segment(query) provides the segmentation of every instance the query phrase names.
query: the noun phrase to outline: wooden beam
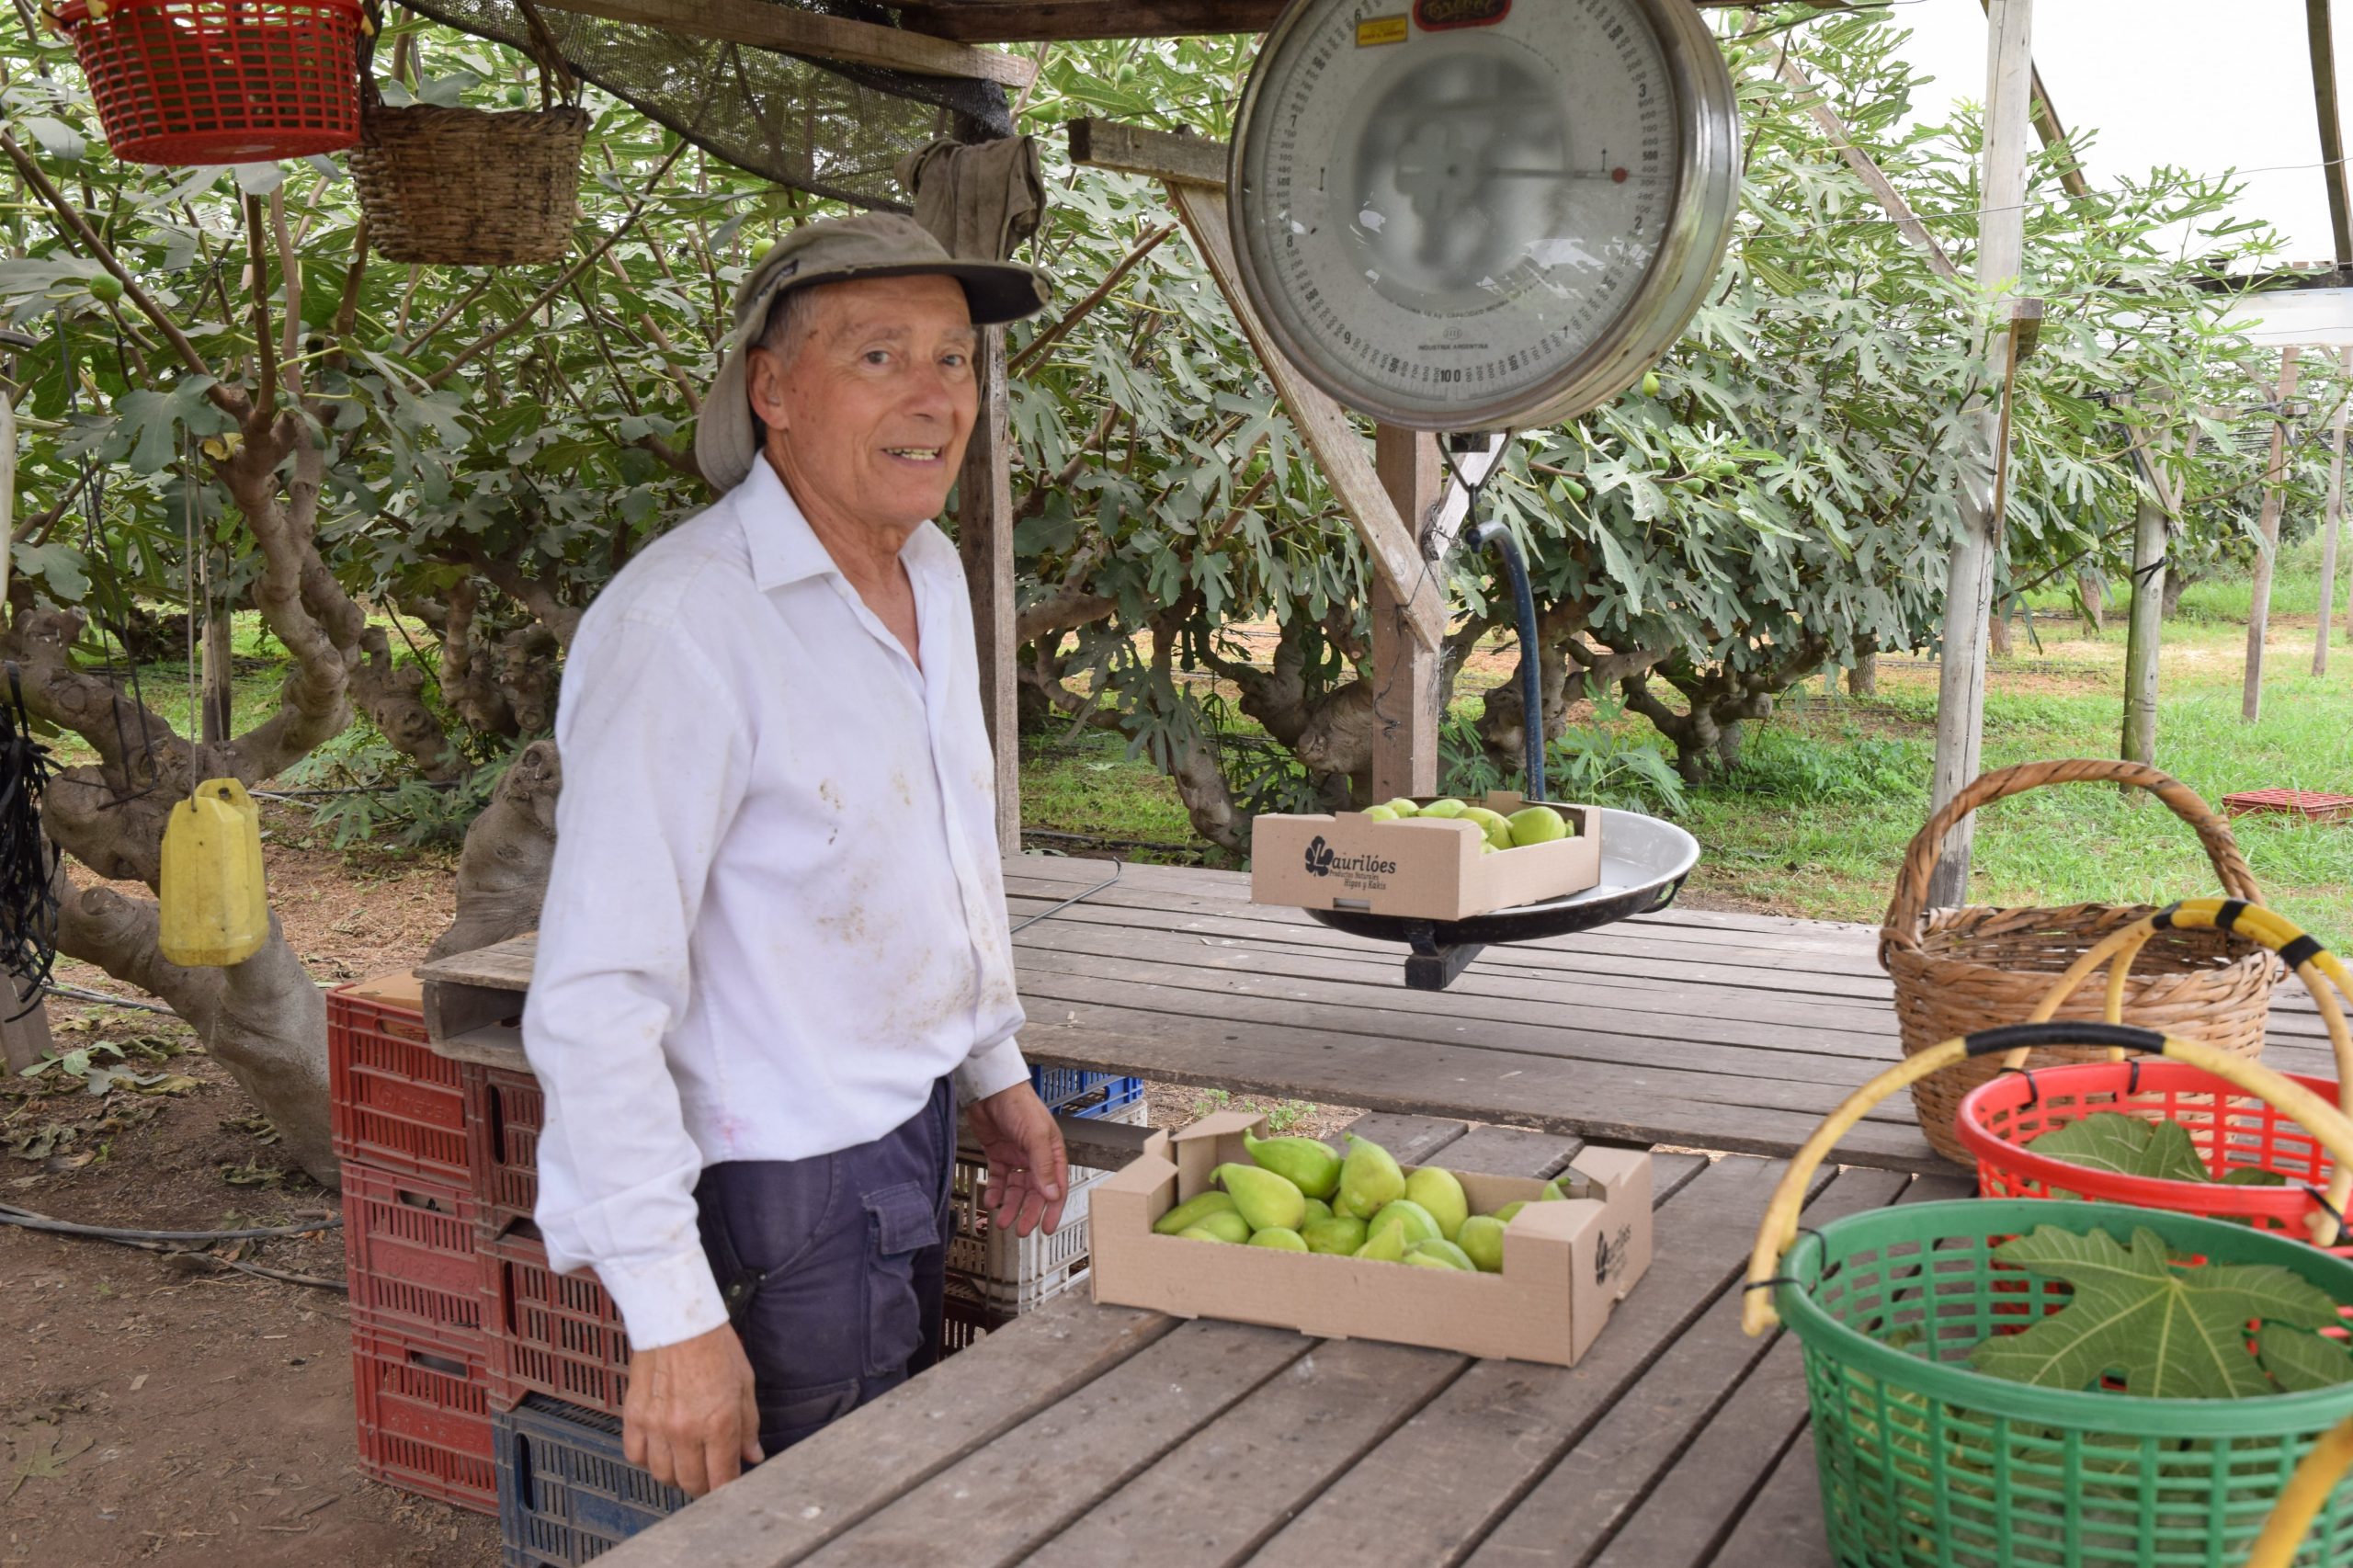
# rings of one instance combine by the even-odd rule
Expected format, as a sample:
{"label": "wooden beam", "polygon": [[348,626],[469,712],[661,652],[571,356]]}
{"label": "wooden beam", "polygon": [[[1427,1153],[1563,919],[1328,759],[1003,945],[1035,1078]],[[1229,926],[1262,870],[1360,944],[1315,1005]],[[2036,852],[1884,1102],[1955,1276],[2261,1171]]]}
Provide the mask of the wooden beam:
{"label": "wooden beam", "polygon": [[1032,59],[942,38],[756,0],[541,0],[550,7],[673,32],[764,48],[801,56],[943,77],[987,81],[1019,89],[1034,80],[1037,65]]}
{"label": "wooden beam", "polygon": [[2264,656],[2287,471],[2287,406],[2299,379],[2301,348],[2290,347],[2282,350],[2282,367],[2275,400],[2276,408],[2259,520],[2259,553],[2254,568],[2243,696],[2243,722],[2252,724],[2260,719]]}
{"label": "wooden beam", "polygon": [[[2313,675],[2325,676],[2343,515],[2343,488],[2347,406],[2341,401],[2332,425],[2330,480],[2322,529],[2322,564]],[[2353,348],[2340,349],[2338,358],[2341,377],[2353,378]]]}
{"label": "wooden beam", "polygon": [[1019,851],[1021,812],[1018,738],[1017,600],[1010,471],[1012,457],[1004,328],[989,327],[982,333],[980,409],[959,477],[957,519],[959,542],[972,612],[983,712],[993,751],[997,837],[1002,853]]}
{"label": "wooden beam", "polygon": [[1786,84],[1804,96],[1807,111],[1911,243],[1925,253],[1932,269],[1947,278],[1957,278],[1961,275],[1930,232],[1927,229],[1873,160],[1854,144],[1849,132],[1813,81],[1793,57],[1776,48],[1769,50],[1778,74]]}
{"label": "wooden beam", "polygon": [[[2066,165],[2062,174],[2063,187],[2073,197],[2085,197],[2090,195],[2090,188],[2037,68],[2029,61],[2032,121],[2040,139],[2046,148],[2060,151],[2066,155]],[[1980,0],[1990,18],[1992,0]]]}
{"label": "wooden beam", "polygon": [[[934,37],[972,42],[1027,42],[1265,32],[1281,13],[1285,0],[933,0],[897,7],[904,25]],[[1755,4],[1753,0],[1692,0],[1697,9],[1728,8]],[[1811,0],[1816,9],[1825,11],[1854,9],[1843,0]]]}
{"label": "wooden beam", "polygon": [[[1423,645],[1404,629],[1401,602],[1384,577],[1376,577],[1371,591],[1373,722],[1370,801],[1379,801],[1406,795],[1437,794],[1442,653]],[[1396,511],[1418,538],[1438,506],[1445,483],[1435,436],[1380,425],[1375,431],[1374,463],[1381,483]]]}
{"label": "wooden beam", "polygon": [[2306,0],[2308,48],[2336,265],[2339,269],[2353,267],[2353,218],[2349,218],[2341,119],[2336,94],[2335,50],[2333,44],[2330,0]]}
{"label": "wooden beam", "polygon": [[[1980,767],[1989,619],[1998,564],[2000,518],[1995,508],[2006,460],[2006,409],[1989,403],[1971,410],[1988,460],[1973,474],[1964,470],[1960,487],[1959,532],[1949,559],[1931,806],[1939,809],[1976,778]],[[1989,294],[2015,288],[2022,264],[2026,176],[2026,142],[2031,90],[2031,0],[1989,0],[1988,81],[1980,183],[1984,210],[1976,264],[1977,282]],[[1930,906],[1965,904],[1972,824],[1966,818],[1952,831],[1929,885]],[[2000,307],[1987,322],[1989,362],[2006,360],[2008,345],[1989,340],[2009,330],[2009,310]]]}
{"label": "wooden beam", "polygon": [[1168,184],[1193,184],[1223,188],[1226,183],[1227,145],[1203,137],[1159,131],[1110,120],[1091,118],[1073,120],[1067,126],[1071,156],[1074,163],[1155,178]]}

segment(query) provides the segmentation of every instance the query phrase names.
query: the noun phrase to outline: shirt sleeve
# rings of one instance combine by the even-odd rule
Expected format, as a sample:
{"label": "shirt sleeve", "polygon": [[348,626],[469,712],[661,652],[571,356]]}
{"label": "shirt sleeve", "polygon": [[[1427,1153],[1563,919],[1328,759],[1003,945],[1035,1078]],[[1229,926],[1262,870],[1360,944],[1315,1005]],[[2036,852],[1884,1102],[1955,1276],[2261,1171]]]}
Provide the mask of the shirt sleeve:
{"label": "shirt sleeve", "polygon": [[969,1105],[1029,1081],[1029,1069],[1015,1040],[1009,1036],[993,1044],[976,1048],[954,1074],[959,1102]]}
{"label": "shirt sleeve", "polygon": [[555,1270],[593,1267],[621,1312],[631,1346],[642,1351],[688,1339],[722,1324],[727,1316],[699,1240],[694,1189],[702,1167],[665,1055],[665,1041],[688,1004],[689,940],[713,857],[747,790],[749,745],[741,704],[718,667],[680,627],[623,615],[585,621],[563,674],[556,733],[563,771],[554,853],[524,1020],[525,1049],[545,1095],[536,1216]]}

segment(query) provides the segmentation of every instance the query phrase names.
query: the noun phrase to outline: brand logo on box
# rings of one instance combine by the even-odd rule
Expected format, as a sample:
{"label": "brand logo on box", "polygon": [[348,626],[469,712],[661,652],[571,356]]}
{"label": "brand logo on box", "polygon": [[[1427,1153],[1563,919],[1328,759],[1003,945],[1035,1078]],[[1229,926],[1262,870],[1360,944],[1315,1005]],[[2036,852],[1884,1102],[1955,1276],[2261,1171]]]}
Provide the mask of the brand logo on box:
{"label": "brand logo on box", "polygon": [[1595,1278],[1597,1284],[1606,1284],[1626,1268],[1631,1249],[1631,1224],[1621,1224],[1614,1235],[1604,1233],[1598,1240],[1595,1254]]}
{"label": "brand logo on box", "polygon": [[1367,855],[1337,856],[1320,834],[1307,845],[1305,850],[1305,869],[1312,876],[1325,877],[1336,874],[1353,875],[1391,875],[1398,869],[1395,862]]}
{"label": "brand logo on box", "polygon": [[1413,13],[1415,20],[1427,31],[1492,25],[1503,20],[1511,9],[1511,0],[1416,0]]}
{"label": "brand logo on box", "polygon": [[1318,835],[1305,847],[1305,869],[1311,874],[1320,877],[1329,876],[1336,856],[1322,836]]}

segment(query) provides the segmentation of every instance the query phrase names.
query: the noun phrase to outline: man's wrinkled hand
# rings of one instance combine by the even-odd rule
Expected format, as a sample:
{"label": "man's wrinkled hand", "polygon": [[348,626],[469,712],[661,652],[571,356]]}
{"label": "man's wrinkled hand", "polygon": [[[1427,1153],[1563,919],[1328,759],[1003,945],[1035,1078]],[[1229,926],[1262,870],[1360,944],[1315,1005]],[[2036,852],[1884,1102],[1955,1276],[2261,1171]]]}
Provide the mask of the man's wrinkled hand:
{"label": "man's wrinkled hand", "polygon": [[623,1413],[625,1457],[663,1483],[676,1485],[698,1497],[736,1478],[743,1470],[763,1460],[753,1371],[733,1327],[723,1324],[693,1338],[632,1354]]}
{"label": "man's wrinkled hand", "polygon": [[1031,1086],[1024,1083],[972,1104],[966,1111],[971,1129],[986,1157],[988,1169],[987,1201],[994,1223],[1024,1237],[1041,1227],[1050,1235],[1058,1228],[1068,1188],[1067,1161],[1063,1138],[1052,1116]]}

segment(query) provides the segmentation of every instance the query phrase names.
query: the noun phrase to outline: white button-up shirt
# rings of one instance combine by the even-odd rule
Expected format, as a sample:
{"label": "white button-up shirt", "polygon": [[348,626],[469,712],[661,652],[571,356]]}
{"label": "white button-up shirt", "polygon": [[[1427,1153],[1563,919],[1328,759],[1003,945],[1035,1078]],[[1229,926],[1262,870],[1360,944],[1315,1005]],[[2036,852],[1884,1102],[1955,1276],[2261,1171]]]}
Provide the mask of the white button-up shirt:
{"label": "white button-up shirt", "polygon": [[900,552],[915,590],[922,668],[858,597],[764,458],[733,493],[650,546],[605,588],[583,619],[565,664],[556,730],[564,779],[523,1036],[545,1096],[537,1219],[559,1272],[593,1265],[639,1349],[671,1344],[721,1325],[726,1314],[699,1239],[693,1187],[707,1164],[816,1156],[878,1139],[923,1109],[936,1078],[953,1073],[967,1101],[1026,1080],[994,812],[995,768],[982,717],[971,607],[956,547],[926,522]]}

